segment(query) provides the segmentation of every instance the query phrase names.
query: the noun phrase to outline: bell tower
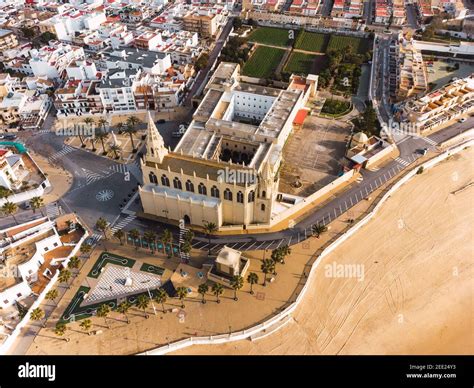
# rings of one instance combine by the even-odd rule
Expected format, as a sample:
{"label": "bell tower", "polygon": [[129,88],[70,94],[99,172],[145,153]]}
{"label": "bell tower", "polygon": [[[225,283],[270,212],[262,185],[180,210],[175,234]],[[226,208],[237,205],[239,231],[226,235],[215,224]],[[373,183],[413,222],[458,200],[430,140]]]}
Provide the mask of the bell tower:
{"label": "bell tower", "polygon": [[162,163],[163,159],[168,153],[168,149],[165,147],[164,142],[162,137],[158,131],[154,122],[151,116],[150,112],[148,112],[148,123],[146,143],[147,154],[146,155],[145,160],[157,163]]}

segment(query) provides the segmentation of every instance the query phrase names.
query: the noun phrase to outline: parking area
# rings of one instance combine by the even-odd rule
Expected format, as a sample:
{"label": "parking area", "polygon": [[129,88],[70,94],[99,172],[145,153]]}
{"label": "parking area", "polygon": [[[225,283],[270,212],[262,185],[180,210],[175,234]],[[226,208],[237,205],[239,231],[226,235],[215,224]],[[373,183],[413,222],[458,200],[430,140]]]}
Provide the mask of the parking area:
{"label": "parking area", "polygon": [[[427,69],[428,79],[429,83],[433,84],[433,90],[436,90],[450,82],[452,78],[456,77],[459,78],[464,78],[472,74],[472,70],[473,68],[472,64],[465,63],[445,60],[436,60],[434,61],[427,61]],[[459,64],[459,68],[455,70],[455,65],[457,63]]]}
{"label": "parking area", "polygon": [[312,116],[308,116],[302,127],[293,131],[284,148],[283,153],[284,162],[282,170],[279,191],[300,196],[307,196],[334,180],[341,171],[341,161],[344,157],[346,141],[350,134],[350,127],[346,122]]}

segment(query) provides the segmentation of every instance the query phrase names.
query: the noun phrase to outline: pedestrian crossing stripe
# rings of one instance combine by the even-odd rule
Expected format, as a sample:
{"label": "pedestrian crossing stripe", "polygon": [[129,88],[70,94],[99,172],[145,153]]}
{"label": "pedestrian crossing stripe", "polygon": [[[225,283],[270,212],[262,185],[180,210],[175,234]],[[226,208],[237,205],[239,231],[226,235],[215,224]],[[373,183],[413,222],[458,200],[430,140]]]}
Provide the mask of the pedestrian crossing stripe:
{"label": "pedestrian crossing stripe", "polygon": [[122,229],[136,218],[136,216],[134,215],[129,215],[124,219],[111,228],[111,231],[114,233],[118,230]]}
{"label": "pedestrian crossing stripe", "polygon": [[431,139],[427,137],[424,137],[423,140],[431,145],[436,146],[438,145],[438,143]]}
{"label": "pedestrian crossing stripe", "polygon": [[410,163],[400,158],[396,158],[395,160],[400,164],[404,166],[409,166]]}
{"label": "pedestrian crossing stripe", "polygon": [[74,148],[67,145],[60,150],[55,153],[49,157],[50,162],[51,161],[54,161],[59,158],[75,150],[74,149]]}
{"label": "pedestrian crossing stripe", "polygon": [[94,245],[98,243],[102,237],[102,234],[94,233],[91,237],[91,245]]}
{"label": "pedestrian crossing stripe", "polygon": [[46,205],[46,214],[48,218],[53,219],[59,216],[60,215],[60,211],[57,205],[55,204],[50,204]]}

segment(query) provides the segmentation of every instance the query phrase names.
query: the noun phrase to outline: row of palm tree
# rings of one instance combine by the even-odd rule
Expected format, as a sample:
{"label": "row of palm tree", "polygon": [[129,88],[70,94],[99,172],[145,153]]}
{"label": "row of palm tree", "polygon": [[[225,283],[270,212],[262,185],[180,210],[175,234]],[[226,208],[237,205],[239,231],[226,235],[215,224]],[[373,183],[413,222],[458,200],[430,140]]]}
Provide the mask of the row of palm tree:
{"label": "row of palm tree", "polygon": [[[97,139],[101,142],[103,153],[101,154],[106,155],[107,153],[105,146],[104,140],[108,137],[108,133],[106,127],[108,121],[104,118],[99,118],[96,123],[92,117],[88,117],[83,120],[89,126],[96,124],[100,129],[94,135],[91,139],[92,152],[96,152],[97,150],[95,146]],[[129,116],[125,123],[119,122],[116,127],[119,132],[125,132],[129,134],[132,146],[133,152],[137,152],[134,141],[133,136],[137,131],[137,125],[142,122],[134,116]],[[114,144],[110,146],[110,150],[114,152],[115,158],[118,159],[119,157],[118,152],[122,149],[117,145]],[[84,138],[79,134],[78,136],[81,142],[82,148],[85,148]]]}
{"label": "row of palm tree", "polygon": [[[6,215],[7,216],[12,216],[16,224],[18,224],[18,222],[15,216],[15,214],[18,210],[18,205],[15,203],[8,201],[2,205],[1,209],[2,213]],[[30,198],[30,205],[34,214],[39,209],[41,209],[44,205],[44,201],[42,197],[37,196]],[[44,215],[42,211],[40,210],[42,215]]]}

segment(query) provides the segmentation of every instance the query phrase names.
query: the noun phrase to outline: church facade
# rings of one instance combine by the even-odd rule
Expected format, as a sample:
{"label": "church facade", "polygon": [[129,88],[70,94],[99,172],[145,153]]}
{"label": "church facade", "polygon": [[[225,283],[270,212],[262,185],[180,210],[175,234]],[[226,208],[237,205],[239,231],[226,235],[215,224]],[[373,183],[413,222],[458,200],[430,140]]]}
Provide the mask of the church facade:
{"label": "church facade", "polygon": [[142,205],[145,214],[175,221],[183,220],[188,224],[202,226],[209,221],[220,227],[228,225],[240,225],[244,228],[249,225],[261,224],[266,225],[270,224],[274,204],[277,199],[283,145],[291,132],[295,115],[305,104],[310,95],[314,95],[317,87],[317,76],[294,77],[286,90],[245,83],[240,81],[240,66],[233,63],[221,63],[205,88],[205,95],[193,116],[192,122],[174,150],[167,149],[153,121],[149,118],[146,146],[146,154],[141,161],[144,184],[138,189]]}

